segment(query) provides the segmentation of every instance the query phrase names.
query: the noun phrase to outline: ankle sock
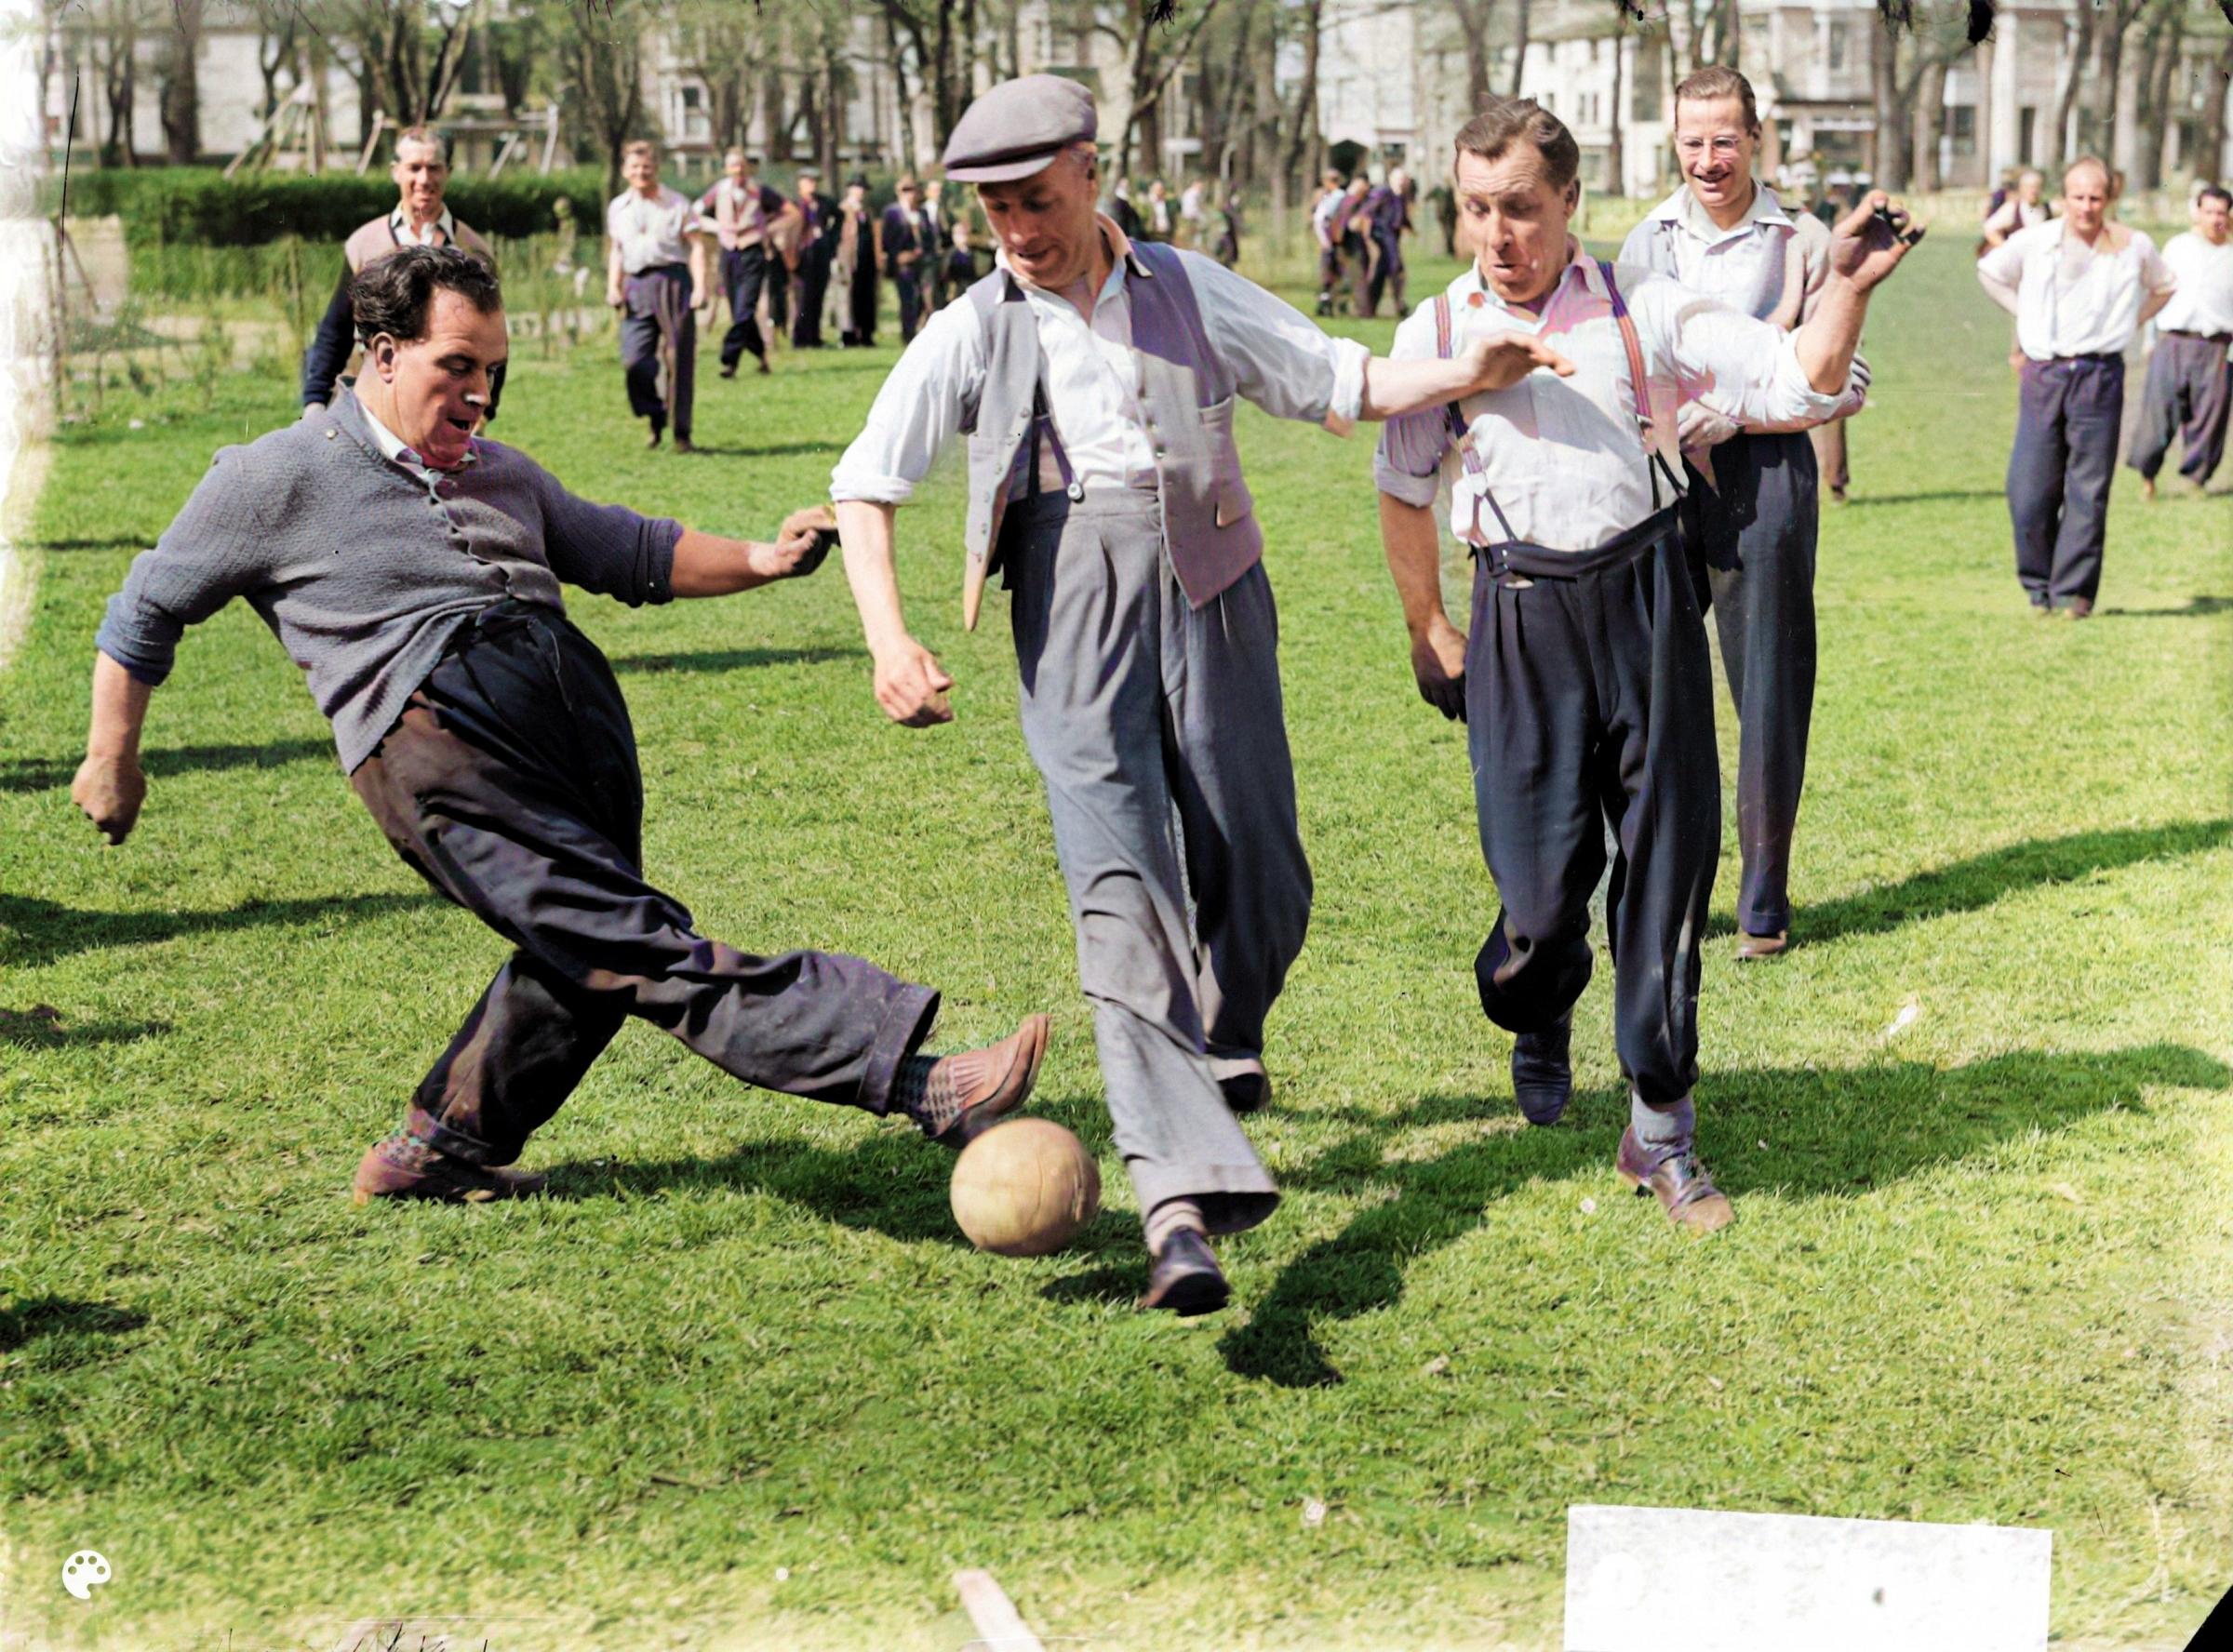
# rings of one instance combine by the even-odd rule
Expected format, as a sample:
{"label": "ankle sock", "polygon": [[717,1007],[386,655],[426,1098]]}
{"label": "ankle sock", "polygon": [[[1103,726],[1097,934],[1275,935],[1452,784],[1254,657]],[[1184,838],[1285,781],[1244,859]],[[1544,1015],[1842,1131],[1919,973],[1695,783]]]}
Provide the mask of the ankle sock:
{"label": "ankle sock", "polygon": [[951,1125],[962,1111],[950,1069],[942,1065],[942,1058],[919,1054],[903,1059],[893,1086],[892,1105],[915,1120],[926,1135],[935,1136]]}
{"label": "ankle sock", "polygon": [[1189,1231],[1207,1237],[1204,1219],[1197,1202],[1187,1198],[1166,1199],[1157,1205],[1145,1219],[1144,1228],[1147,1247],[1151,1255],[1158,1254],[1173,1235],[1180,1231]]}
{"label": "ankle sock", "polygon": [[1647,1104],[1638,1093],[1631,1092],[1631,1126],[1639,1144],[1658,1158],[1687,1150],[1694,1135],[1694,1107],[1690,1097],[1662,1108]]}

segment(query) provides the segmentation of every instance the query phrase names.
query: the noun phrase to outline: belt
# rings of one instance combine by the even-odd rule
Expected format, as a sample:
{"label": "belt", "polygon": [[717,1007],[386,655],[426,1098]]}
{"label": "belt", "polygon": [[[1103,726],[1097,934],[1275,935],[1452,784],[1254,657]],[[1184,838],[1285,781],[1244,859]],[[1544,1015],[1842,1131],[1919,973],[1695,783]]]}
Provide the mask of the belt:
{"label": "belt", "polygon": [[2166,336],[2193,340],[2214,345],[2233,344],[2233,332],[2207,334],[2183,329],[2166,329],[2162,330]]}
{"label": "belt", "polygon": [[1522,541],[1503,541],[1475,548],[1474,554],[1492,577],[1515,572],[1531,579],[1572,580],[1613,569],[1628,564],[1663,540],[1676,528],[1676,506],[1669,505],[1595,549],[1583,552],[1558,551]]}
{"label": "belt", "polygon": [[647,267],[627,273],[628,278],[635,279],[646,277],[669,275],[688,278],[689,274],[689,265],[684,262],[670,262]]}
{"label": "belt", "polygon": [[2070,362],[2104,364],[2112,362],[2121,364],[2124,358],[2121,353],[2084,353],[2070,354],[2060,354],[2048,359],[2052,362]]}

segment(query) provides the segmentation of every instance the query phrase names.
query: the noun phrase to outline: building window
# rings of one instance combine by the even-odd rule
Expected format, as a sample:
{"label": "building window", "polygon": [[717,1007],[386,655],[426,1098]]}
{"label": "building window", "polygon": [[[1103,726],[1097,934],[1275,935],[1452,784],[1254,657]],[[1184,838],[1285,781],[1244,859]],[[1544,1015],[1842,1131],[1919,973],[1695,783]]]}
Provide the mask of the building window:
{"label": "building window", "polygon": [[2020,164],[2030,165],[2035,161],[2034,140],[2039,111],[2035,106],[2021,106],[2019,112],[2019,140],[2017,149],[2017,157]]}
{"label": "building window", "polygon": [[1851,40],[1849,24],[1841,21],[1831,21],[1827,28],[1827,68],[1831,73],[1843,73],[1849,66]]}
{"label": "building window", "polygon": [[1968,156],[1976,153],[1976,108],[1972,105],[1951,105],[1946,110],[1946,128],[1951,143],[1952,153],[1956,156]]}

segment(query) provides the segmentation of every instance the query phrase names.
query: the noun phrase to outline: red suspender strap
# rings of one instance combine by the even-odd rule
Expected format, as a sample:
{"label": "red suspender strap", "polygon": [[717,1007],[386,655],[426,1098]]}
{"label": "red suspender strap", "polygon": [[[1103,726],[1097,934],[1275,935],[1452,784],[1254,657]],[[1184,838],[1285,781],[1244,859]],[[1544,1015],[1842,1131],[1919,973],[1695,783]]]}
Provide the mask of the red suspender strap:
{"label": "red suspender strap", "polygon": [[1613,314],[1622,335],[1628,360],[1640,433],[1649,448],[1651,418],[1648,392],[1648,375],[1638,332],[1616,282],[1612,263],[1599,259],[1598,264],[1606,286]]}
{"label": "red suspender strap", "polygon": [[[1451,359],[1454,350],[1454,318],[1450,298],[1447,291],[1436,294],[1434,300],[1437,358],[1444,360]],[[1457,403],[1451,402],[1444,406],[1453,442],[1461,445],[1463,457],[1470,468],[1473,461],[1470,448],[1463,446],[1468,426]]]}

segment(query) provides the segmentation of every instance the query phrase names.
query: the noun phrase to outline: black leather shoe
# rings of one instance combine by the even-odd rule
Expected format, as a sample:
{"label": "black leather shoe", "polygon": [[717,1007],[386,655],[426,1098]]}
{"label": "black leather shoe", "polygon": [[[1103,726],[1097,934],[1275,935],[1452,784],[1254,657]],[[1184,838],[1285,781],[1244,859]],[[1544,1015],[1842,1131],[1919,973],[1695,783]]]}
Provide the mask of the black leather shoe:
{"label": "black leather shoe", "polygon": [[1224,1101],[1230,1111],[1237,1114],[1253,1113],[1267,1105],[1271,1093],[1270,1080],[1259,1060],[1239,1071],[1222,1076],[1218,1081]]}
{"label": "black leather shoe", "polygon": [[1223,1308],[1230,1299],[1230,1288],[1205,1237],[1190,1229],[1179,1229],[1153,1258],[1147,1291],[1136,1302],[1137,1309],[1169,1311],[1182,1318],[1210,1313]]}
{"label": "black leather shoe", "polygon": [[1537,1032],[1517,1034],[1511,1059],[1511,1074],[1516,1102],[1531,1125],[1547,1126],[1558,1122],[1571,1099],[1572,1082],[1570,1050],[1572,1013],[1571,1009],[1552,1026]]}

